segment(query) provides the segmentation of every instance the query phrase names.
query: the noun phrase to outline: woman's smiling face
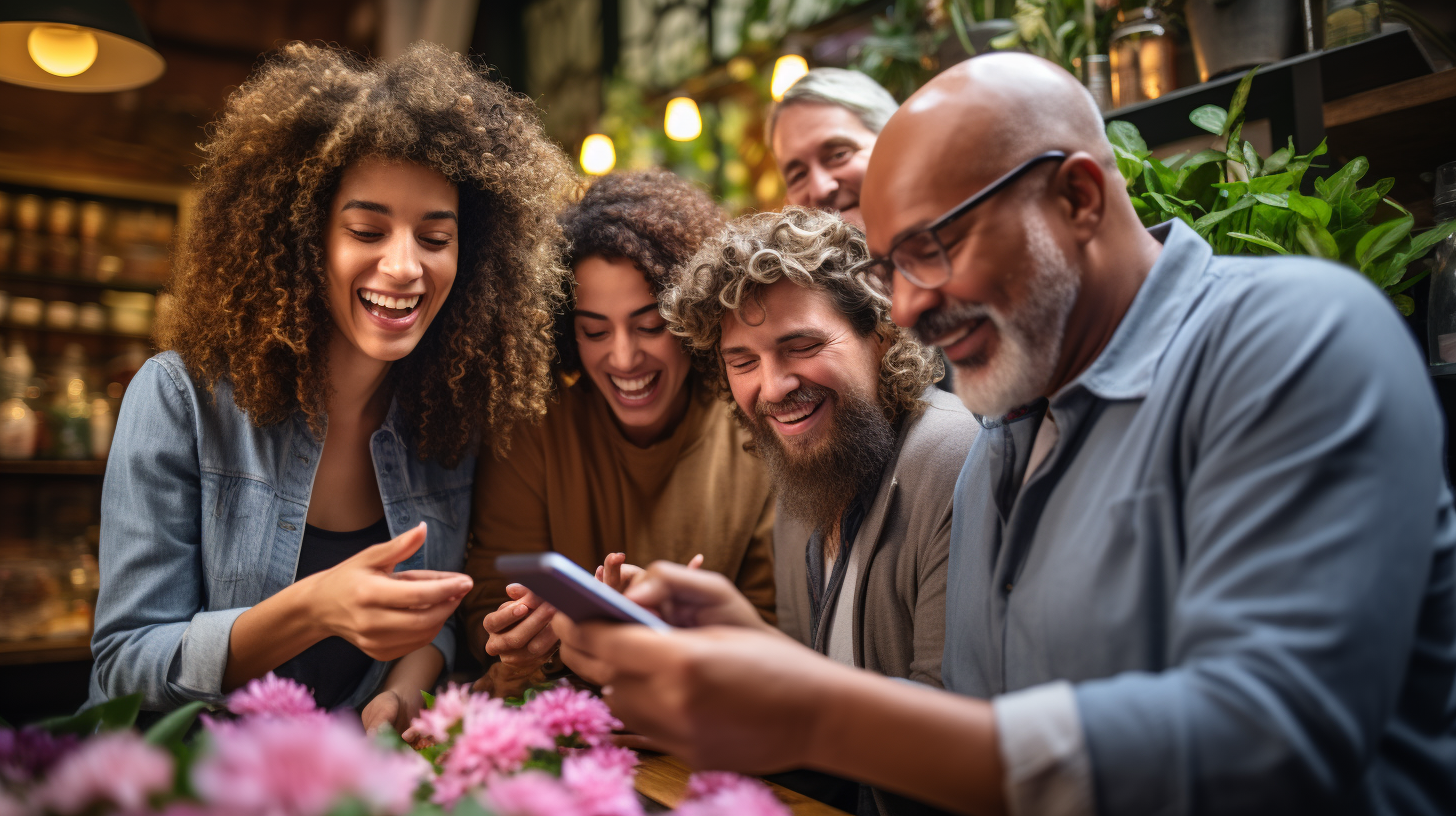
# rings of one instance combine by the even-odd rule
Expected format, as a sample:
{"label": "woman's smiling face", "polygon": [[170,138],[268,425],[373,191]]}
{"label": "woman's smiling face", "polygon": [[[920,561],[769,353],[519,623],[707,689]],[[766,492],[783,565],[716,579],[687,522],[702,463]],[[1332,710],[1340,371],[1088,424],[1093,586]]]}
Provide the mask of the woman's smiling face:
{"label": "woman's smiling face", "polygon": [[685,411],[690,360],[680,341],[668,332],[644,273],[630,260],[588,256],[574,266],[576,284],[573,323],[582,368],[608,402],[623,433],[636,444],[645,447],[670,432]]}
{"label": "woman's smiling face", "polygon": [[325,244],[330,311],[337,333],[370,359],[386,362],[400,360],[414,349],[441,308],[452,287],[457,273],[459,196],[455,185],[438,172],[414,162],[364,158],[346,167],[331,206]]}

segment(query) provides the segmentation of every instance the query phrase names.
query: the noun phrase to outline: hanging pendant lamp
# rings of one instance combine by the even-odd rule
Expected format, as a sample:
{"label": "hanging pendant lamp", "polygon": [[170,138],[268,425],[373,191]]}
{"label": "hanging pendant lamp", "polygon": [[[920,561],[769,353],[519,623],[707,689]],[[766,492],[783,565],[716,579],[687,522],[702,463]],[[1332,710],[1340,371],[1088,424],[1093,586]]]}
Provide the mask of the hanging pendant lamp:
{"label": "hanging pendant lamp", "polygon": [[153,82],[165,69],[165,61],[154,47],[149,34],[126,0],[0,0],[0,80],[29,87],[74,92],[112,92],[132,89]]}

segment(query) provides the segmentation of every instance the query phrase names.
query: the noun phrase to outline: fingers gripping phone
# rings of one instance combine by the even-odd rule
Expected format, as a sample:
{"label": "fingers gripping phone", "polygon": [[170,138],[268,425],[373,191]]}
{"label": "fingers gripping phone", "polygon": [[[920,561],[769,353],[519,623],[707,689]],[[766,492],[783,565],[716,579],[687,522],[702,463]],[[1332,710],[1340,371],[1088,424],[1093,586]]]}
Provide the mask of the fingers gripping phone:
{"label": "fingers gripping phone", "polygon": [[559,553],[549,552],[536,554],[519,554],[498,556],[494,565],[499,572],[530,589],[574,621],[603,620],[641,624],[659,631],[668,631],[671,627],[642,607],[596,579],[593,575]]}

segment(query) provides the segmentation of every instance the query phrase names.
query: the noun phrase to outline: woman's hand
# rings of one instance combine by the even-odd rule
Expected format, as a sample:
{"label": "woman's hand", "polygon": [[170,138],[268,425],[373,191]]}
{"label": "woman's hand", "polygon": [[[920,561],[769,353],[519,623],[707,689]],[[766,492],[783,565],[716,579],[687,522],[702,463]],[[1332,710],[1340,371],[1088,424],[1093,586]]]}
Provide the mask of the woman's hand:
{"label": "woman's hand", "polygon": [[[374,697],[362,711],[361,720],[366,733],[372,734],[382,727],[390,727],[401,734],[408,729],[410,723],[418,713],[421,705],[417,704],[411,706],[407,700],[407,696],[394,689],[386,689]],[[414,697],[420,697],[417,692]]]}
{"label": "woman's hand", "polygon": [[308,583],[313,610],[326,633],[344,638],[378,661],[394,660],[429,644],[474,584],[468,576],[459,573],[419,570],[394,573],[395,567],[419,549],[425,542],[427,532],[423,523],[390,541],[369,547],[334,567],[304,578],[299,584]]}
{"label": "woman's hand", "polygon": [[[603,565],[596,567],[595,579],[606,584],[616,591],[625,593],[627,589],[645,576],[646,571],[640,567],[624,563],[626,559],[625,553],[612,553],[607,555]],[[699,569],[704,561],[703,554],[696,554],[687,564],[688,569]]]}
{"label": "woman's hand", "polygon": [[549,625],[557,610],[521,584],[510,584],[505,589],[511,599],[501,604],[497,610],[484,618],[483,625],[489,636],[484,650],[517,672],[534,670],[548,661],[558,640]]}

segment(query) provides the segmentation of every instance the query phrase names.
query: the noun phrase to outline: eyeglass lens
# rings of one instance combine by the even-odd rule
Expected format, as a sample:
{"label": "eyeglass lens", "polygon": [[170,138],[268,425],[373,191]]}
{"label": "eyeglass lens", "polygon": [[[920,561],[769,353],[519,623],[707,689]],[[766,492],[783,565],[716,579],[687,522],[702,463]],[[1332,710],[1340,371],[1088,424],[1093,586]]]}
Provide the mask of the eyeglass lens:
{"label": "eyeglass lens", "polygon": [[932,230],[925,230],[908,236],[892,252],[890,258],[894,268],[898,269],[914,284],[923,288],[936,288],[951,278],[950,263],[942,244]]}

